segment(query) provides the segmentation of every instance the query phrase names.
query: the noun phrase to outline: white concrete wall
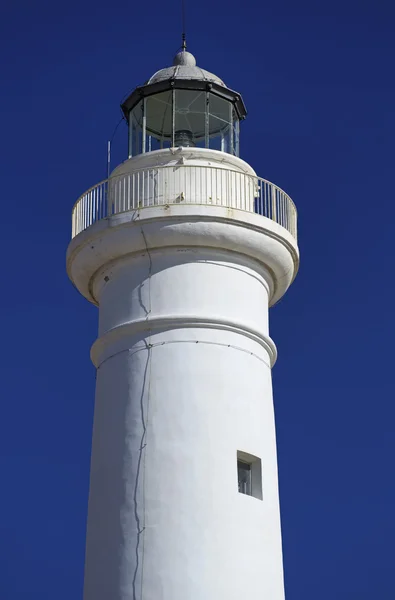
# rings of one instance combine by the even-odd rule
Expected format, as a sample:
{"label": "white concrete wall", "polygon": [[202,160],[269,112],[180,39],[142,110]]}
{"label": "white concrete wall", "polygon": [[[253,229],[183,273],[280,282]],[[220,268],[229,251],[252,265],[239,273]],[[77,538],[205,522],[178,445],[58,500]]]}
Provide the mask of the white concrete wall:
{"label": "white concrete wall", "polygon": [[[270,364],[276,354],[268,335],[268,273],[261,263],[244,255],[212,249],[175,247],[137,253],[106,265],[94,279],[93,293],[100,303],[99,339],[91,353],[98,366],[86,556],[85,600],[241,600],[284,600],[275,436]],[[240,450],[262,458],[263,500],[238,494],[236,452]]]}

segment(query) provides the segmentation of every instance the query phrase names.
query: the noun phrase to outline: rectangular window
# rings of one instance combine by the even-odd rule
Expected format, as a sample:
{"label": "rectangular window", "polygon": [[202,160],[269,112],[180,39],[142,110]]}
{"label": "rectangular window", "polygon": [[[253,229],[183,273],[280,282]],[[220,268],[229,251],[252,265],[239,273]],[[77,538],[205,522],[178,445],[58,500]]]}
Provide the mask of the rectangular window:
{"label": "rectangular window", "polygon": [[261,459],[255,456],[242,451],[237,451],[237,464],[238,486],[238,491],[243,494],[255,497],[262,500],[262,472]]}

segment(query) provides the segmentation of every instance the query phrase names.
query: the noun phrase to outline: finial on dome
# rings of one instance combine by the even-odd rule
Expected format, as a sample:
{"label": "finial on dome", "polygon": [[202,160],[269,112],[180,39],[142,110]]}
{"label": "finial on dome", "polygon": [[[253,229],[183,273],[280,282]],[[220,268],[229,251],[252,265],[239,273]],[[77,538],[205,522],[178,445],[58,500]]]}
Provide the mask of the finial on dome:
{"label": "finial on dome", "polygon": [[195,67],[196,65],[196,60],[194,56],[189,52],[184,49],[183,49],[175,55],[173,62],[173,65],[176,66],[180,65],[181,66]]}
{"label": "finial on dome", "polygon": [[187,46],[186,40],[185,25],[185,15],[184,10],[185,12],[184,0],[183,2],[183,28],[184,30],[182,34],[182,42],[181,49],[175,56],[173,60],[173,66],[181,66],[196,67],[196,60],[194,56],[186,50]]}

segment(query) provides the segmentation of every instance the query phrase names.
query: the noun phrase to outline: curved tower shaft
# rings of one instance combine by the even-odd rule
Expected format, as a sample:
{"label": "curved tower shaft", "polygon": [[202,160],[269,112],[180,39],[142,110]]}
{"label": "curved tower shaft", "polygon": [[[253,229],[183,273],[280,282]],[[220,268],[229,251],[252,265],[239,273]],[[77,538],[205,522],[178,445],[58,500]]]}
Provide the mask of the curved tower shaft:
{"label": "curved tower shaft", "polygon": [[109,180],[91,189],[78,200],[73,212],[73,237],[68,250],[68,274],[80,292],[99,307],[99,335],[90,352],[97,371],[86,555],[84,600],[284,600],[275,428],[271,376],[277,350],[269,335],[268,308],[284,294],[297,273],[296,212],[291,199],[277,187],[257,177],[252,168],[238,157],[240,120],[246,115],[242,99],[215,76],[196,67],[193,56],[184,51],[176,57],[174,66],[157,73],[122,105],[129,124],[129,158],[114,171]]}

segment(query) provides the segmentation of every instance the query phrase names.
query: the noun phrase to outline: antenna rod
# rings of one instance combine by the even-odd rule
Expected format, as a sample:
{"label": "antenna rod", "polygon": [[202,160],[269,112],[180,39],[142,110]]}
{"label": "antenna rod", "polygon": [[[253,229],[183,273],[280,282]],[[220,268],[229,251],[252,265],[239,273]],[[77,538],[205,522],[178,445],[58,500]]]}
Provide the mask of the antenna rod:
{"label": "antenna rod", "polygon": [[107,150],[107,179],[109,179],[110,173],[111,155],[111,141],[108,141]]}
{"label": "antenna rod", "polygon": [[115,135],[120,124],[124,119],[123,115],[120,120],[117,124],[114,130],[110,140],[108,140],[107,145],[107,179],[108,179],[110,175],[111,165],[111,157],[112,143],[114,139]]}
{"label": "antenna rod", "polygon": [[185,0],[181,0],[182,6],[182,31],[183,29],[182,36],[182,50],[185,51],[187,46],[186,43],[186,25],[185,6]]}

